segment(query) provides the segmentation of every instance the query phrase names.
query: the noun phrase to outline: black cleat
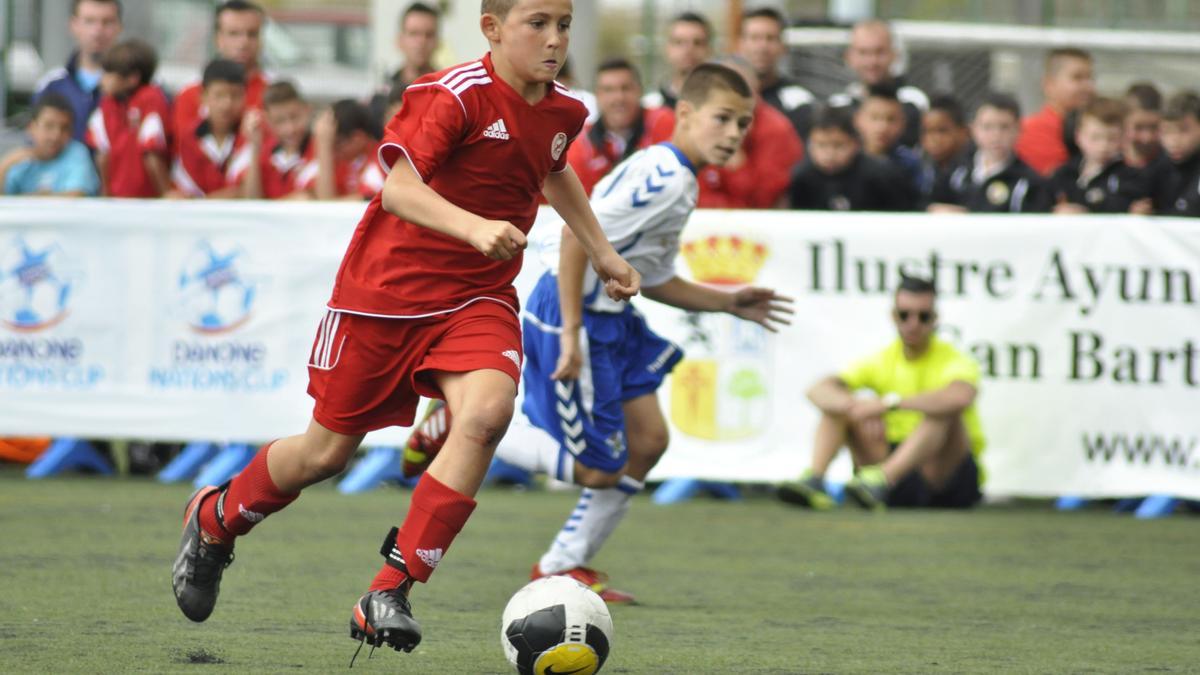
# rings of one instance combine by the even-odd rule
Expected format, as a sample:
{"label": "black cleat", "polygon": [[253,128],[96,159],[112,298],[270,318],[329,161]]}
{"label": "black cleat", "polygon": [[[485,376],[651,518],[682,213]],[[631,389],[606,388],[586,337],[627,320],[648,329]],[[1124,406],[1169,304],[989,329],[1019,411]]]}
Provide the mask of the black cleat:
{"label": "black cleat", "polygon": [[388,590],[370,591],[360,598],[354,608],[350,622],[350,637],[361,642],[369,643],[374,647],[389,646],[398,651],[411,652],[420,642],[422,637],[420,626],[412,616],[410,605],[404,587]]}
{"label": "black cleat", "polygon": [[219,590],[219,585],[224,569],[233,562],[233,547],[204,533],[199,524],[199,506],[205,497],[221,489],[217,487],[207,486],[196,491],[191,497],[185,510],[184,526],[178,554],[173,564],[172,583],[178,606],[187,618],[196,622],[203,622],[210,616],[215,606]]}

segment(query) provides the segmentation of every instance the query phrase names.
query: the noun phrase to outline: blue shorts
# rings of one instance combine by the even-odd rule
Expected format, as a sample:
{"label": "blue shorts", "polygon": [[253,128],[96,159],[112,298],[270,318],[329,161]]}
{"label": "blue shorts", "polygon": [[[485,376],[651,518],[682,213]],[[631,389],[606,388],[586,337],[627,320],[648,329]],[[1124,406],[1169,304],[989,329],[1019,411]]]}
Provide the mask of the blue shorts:
{"label": "blue shorts", "polygon": [[[538,282],[527,302],[523,328],[525,363],[523,378],[525,389],[523,411],[533,424],[547,432],[560,443],[562,456],[569,453],[584,466],[609,473],[620,471],[627,461],[623,402],[657,391],[665,377],[684,356],[681,349],[650,330],[641,314],[628,305],[619,313],[584,312],[582,342],[584,361],[579,380],[565,382],[550,380],[560,354],[561,317],[557,281],[554,275],[546,273]],[[564,478],[560,468],[555,477]]]}

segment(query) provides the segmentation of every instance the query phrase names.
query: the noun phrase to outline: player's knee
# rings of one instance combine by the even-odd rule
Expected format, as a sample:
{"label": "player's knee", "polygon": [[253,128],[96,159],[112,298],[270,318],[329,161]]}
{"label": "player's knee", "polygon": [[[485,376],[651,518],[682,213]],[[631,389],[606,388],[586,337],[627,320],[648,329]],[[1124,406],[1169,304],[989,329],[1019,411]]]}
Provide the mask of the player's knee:
{"label": "player's knee", "polygon": [[344,470],[348,462],[351,453],[346,453],[336,447],[323,448],[310,459],[309,465],[310,481],[315,482],[327,479],[336,476]]}
{"label": "player's knee", "polygon": [[514,410],[513,400],[506,397],[496,397],[488,400],[472,403],[465,411],[455,416],[455,425],[470,440],[486,447],[494,447],[504,435],[512,418]]}
{"label": "player's knee", "polygon": [[641,456],[658,458],[665,453],[670,441],[668,429],[664,426],[651,429],[640,430],[635,438],[629,438],[629,446],[631,451],[636,450]]}

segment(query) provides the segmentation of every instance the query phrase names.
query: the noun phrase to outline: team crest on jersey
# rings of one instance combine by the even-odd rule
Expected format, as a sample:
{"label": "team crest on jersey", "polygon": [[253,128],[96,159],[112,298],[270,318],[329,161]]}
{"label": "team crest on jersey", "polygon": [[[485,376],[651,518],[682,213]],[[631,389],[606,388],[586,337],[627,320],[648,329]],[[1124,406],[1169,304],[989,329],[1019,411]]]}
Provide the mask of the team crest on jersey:
{"label": "team crest on jersey", "polygon": [[565,133],[560,132],[553,138],[551,149],[551,155],[554,161],[558,161],[560,158],[567,145],[567,137]]}
{"label": "team crest on jersey", "polygon": [[998,206],[1005,203],[1009,199],[1010,191],[1007,185],[1001,181],[994,181],[986,187],[986,197],[991,204]]}
{"label": "team crest on jersey", "polygon": [[1098,204],[1104,200],[1105,193],[1103,189],[1099,187],[1093,187],[1086,192],[1085,197],[1088,204]]}

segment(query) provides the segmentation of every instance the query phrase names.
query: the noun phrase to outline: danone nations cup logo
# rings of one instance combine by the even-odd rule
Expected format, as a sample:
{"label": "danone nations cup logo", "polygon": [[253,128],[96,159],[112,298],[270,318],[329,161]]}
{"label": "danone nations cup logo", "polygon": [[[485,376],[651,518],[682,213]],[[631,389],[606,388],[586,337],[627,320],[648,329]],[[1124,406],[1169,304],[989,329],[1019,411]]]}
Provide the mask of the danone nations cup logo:
{"label": "danone nations cup logo", "polygon": [[[685,343],[688,355],[674,370],[671,377],[671,417],[676,427],[688,435],[709,440],[728,440],[752,437],[762,432],[769,421],[770,364],[765,329],[758,325],[727,314],[689,314],[692,333]],[[729,289],[754,283],[769,254],[766,245],[732,236],[716,236],[683,244],[682,252],[695,281]]]}
{"label": "danone nations cup logo", "polygon": [[63,249],[55,241],[38,247],[19,235],[0,254],[0,323],[17,332],[33,332],[47,329],[61,322],[68,314],[74,283]]}
{"label": "danone nations cup logo", "polygon": [[176,302],[189,326],[196,332],[211,335],[226,333],[236,330],[250,319],[257,290],[257,284],[247,279],[240,270],[240,263],[245,251],[238,247],[219,251],[210,241],[202,240],[195,247],[184,263],[178,282]]}

